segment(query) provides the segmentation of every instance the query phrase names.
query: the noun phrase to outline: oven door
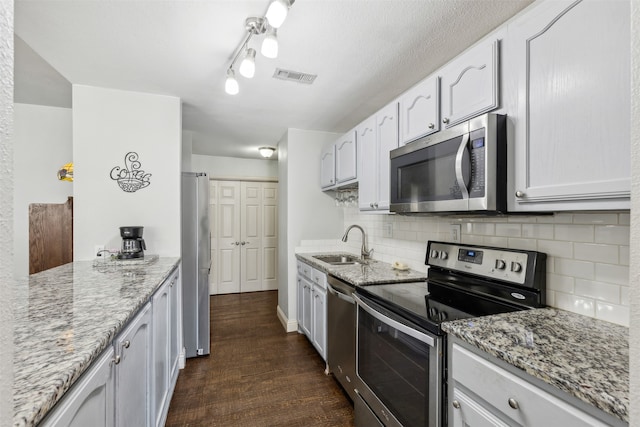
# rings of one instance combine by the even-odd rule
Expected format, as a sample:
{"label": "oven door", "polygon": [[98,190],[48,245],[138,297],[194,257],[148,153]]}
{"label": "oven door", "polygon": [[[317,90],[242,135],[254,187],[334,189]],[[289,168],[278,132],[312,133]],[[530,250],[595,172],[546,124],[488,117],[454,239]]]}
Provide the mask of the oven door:
{"label": "oven door", "polygon": [[366,405],[385,426],[424,427],[440,427],[442,414],[443,393],[442,376],[442,338],[421,329],[363,296],[354,294],[357,306],[356,358],[356,372],[362,383],[362,390],[356,390]]}

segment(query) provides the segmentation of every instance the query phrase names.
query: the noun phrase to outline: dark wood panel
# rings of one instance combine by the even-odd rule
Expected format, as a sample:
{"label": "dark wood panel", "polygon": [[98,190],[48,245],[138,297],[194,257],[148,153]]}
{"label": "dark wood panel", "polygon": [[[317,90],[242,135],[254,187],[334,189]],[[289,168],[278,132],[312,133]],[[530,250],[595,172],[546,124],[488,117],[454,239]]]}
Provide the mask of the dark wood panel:
{"label": "dark wood panel", "polygon": [[29,275],[68,263],[73,261],[73,198],[69,197],[67,202],[60,204],[29,204]]}
{"label": "dark wood panel", "polygon": [[332,375],[324,375],[325,363],[303,334],[285,332],[276,316],[277,290],[252,293],[211,296],[211,355],[187,360],[186,368],[180,373],[168,415],[166,427],[243,426],[353,426],[353,406]]}

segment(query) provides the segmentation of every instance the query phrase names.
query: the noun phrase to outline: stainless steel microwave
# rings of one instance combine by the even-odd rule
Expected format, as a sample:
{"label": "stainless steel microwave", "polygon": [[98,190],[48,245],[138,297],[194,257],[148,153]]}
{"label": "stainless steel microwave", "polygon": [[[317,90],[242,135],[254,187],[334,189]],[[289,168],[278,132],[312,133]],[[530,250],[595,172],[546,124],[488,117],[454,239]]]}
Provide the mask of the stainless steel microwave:
{"label": "stainless steel microwave", "polygon": [[425,137],[390,152],[390,211],[401,214],[451,212],[499,213],[506,211],[507,144],[506,115],[486,114],[445,130]]}

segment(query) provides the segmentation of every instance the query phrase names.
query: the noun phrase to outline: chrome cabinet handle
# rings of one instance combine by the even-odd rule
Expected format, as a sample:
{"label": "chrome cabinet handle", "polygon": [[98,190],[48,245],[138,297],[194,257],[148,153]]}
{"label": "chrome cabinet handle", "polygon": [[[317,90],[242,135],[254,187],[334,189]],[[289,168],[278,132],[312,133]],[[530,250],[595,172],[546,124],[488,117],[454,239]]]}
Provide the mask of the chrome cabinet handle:
{"label": "chrome cabinet handle", "polygon": [[455,400],[452,402],[452,406],[456,409],[459,409],[461,406],[459,402],[460,401]]}
{"label": "chrome cabinet handle", "polygon": [[449,123],[449,119],[447,118],[443,118],[442,121],[444,124],[448,124]]}
{"label": "chrome cabinet handle", "polygon": [[112,360],[111,363],[116,365],[120,363],[121,359],[121,357],[120,355],[116,355]]}
{"label": "chrome cabinet handle", "polygon": [[526,195],[521,191],[516,191],[515,196],[518,198],[522,198]]}
{"label": "chrome cabinet handle", "polygon": [[434,123],[430,123],[428,126],[429,129],[433,129],[435,128],[435,124]]}
{"label": "chrome cabinet handle", "polygon": [[127,340],[122,343],[122,347],[127,348],[131,347],[130,346],[130,342],[131,341]]}
{"label": "chrome cabinet handle", "polygon": [[514,409],[519,409],[519,405],[517,401],[513,398],[509,398],[508,401],[509,406]]}

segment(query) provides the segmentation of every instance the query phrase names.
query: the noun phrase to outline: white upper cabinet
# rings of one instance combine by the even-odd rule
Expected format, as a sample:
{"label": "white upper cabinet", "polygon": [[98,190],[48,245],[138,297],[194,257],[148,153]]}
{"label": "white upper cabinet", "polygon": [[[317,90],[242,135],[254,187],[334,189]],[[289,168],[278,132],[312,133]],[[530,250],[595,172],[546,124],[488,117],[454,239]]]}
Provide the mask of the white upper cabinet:
{"label": "white upper cabinet", "polygon": [[347,183],[357,179],[357,157],[356,134],[355,130],[348,132],[335,143],[336,167],[336,182],[338,185]]}
{"label": "white upper cabinet", "polygon": [[510,175],[513,179],[508,209],[514,211],[588,210],[599,209],[629,209],[630,188],[630,4],[623,1],[612,2],[585,0],[581,1],[549,1],[541,3],[509,25],[504,57],[517,81],[517,108],[515,116],[509,112],[515,125],[515,143],[512,147],[514,158]]}
{"label": "white upper cabinet", "polygon": [[320,179],[321,183],[321,187],[324,189],[329,189],[335,186],[335,146],[336,145],[332,144],[322,151],[321,156],[321,175]]}
{"label": "white upper cabinet", "polygon": [[441,77],[442,122],[447,128],[481,114],[493,110],[499,106],[499,84],[498,80],[499,62],[499,42],[494,38],[488,38],[481,42],[457,57],[444,67],[439,73]]}
{"label": "white upper cabinet", "polygon": [[400,141],[403,145],[407,143],[440,130],[440,117],[439,80],[438,76],[432,76],[417,84],[402,95],[399,100],[400,136]]}
{"label": "white upper cabinet", "polygon": [[398,102],[394,101],[357,127],[361,176],[359,180],[359,209],[365,211],[384,211],[389,209],[389,198],[390,165],[389,154],[391,150],[398,147]]}

